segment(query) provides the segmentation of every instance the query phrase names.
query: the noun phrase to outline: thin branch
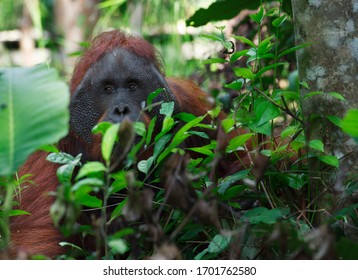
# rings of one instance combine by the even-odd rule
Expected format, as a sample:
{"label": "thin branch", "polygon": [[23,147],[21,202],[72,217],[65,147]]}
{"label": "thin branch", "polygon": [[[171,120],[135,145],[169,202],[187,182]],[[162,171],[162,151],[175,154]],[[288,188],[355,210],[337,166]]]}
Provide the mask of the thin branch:
{"label": "thin branch", "polygon": [[292,117],[303,125],[303,120],[301,119],[288,108],[286,103],[283,97],[281,95],[281,99],[282,99],[285,106],[285,107],[280,106],[280,105],[273,100],[262,91],[256,87],[254,89],[270,102],[283,111]]}

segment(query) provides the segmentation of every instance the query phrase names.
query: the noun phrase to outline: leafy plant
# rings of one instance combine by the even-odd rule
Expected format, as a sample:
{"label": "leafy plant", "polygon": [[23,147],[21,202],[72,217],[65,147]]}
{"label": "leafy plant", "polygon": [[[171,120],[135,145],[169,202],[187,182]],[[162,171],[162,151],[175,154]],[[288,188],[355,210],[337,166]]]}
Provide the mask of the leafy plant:
{"label": "leafy plant", "polygon": [[29,174],[15,180],[11,177],[25,161],[27,157],[37,149],[56,142],[62,137],[67,134],[69,116],[67,108],[69,100],[69,96],[67,87],[64,82],[60,80],[56,72],[43,65],[30,68],[4,68],[0,69],[0,124],[2,131],[0,139],[0,220],[1,249],[8,247],[10,235],[8,225],[9,216],[29,214],[20,210],[12,210],[14,192],[29,176]]}
{"label": "leafy plant", "polygon": [[[339,166],[339,158],[327,153],[322,139],[305,140],[305,121],[302,115],[300,88],[307,85],[298,83],[297,72],[288,57],[307,45],[295,46],[283,43],[282,34],[289,31],[291,18],[285,6],[288,1],[238,1],[217,1],[204,12],[208,20],[227,18],[242,9],[257,9],[246,18],[253,26],[250,36],[226,37],[223,26],[219,26],[217,34],[203,34],[202,39],[221,43],[224,50],[220,55],[203,61],[212,70],[219,65],[231,73],[234,79],[221,81],[220,93],[231,92],[229,101],[221,103],[220,94],[214,95],[217,106],[202,117],[183,113],[173,115],[173,102],[160,104],[163,123],[153,118],[148,125],[124,121],[120,124],[100,123],[92,131],[102,134],[101,160],[81,163],[81,155],[72,155],[56,152],[48,156],[49,161],[59,164],[57,174],[60,184],[55,193],[56,201],[51,208],[52,219],[68,240],[60,244],[69,248],[68,253],[57,258],[114,259],[137,259],[150,258],[178,259],[225,259],[230,258],[253,259],[336,258],[356,258],[357,254],[346,249],[356,247],[356,242],[343,228],[348,222],[352,231],[358,228],[357,204],[348,204],[333,211],[317,208],[316,198],[311,193],[323,194],[325,182],[317,175],[318,186],[312,186],[308,174],[310,159],[315,158],[322,164],[322,172],[333,173]],[[341,127],[347,134],[357,137],[355,128],[356,112],[352,109],[343,120],[335,116],[311,116],[329,121]],[[206,145],[188,148],[182,145],[187,138],[194,136],[208,140]],[[241,167],[241,171],[224,173],[217,167],[227,159]],[[304,96],[305,101],[318,96],[345,100],[339,93],[312,92]],[[358,188],[356,177],[346,184],[347,194],[354,194]],[[205,24],[205,17],[196,15],[187,21],[196,25]],[[151,110],[153,98],[163,89],[159,89],[148,96],[146,110]],[[327,219],[316,224],[315,214],[322,211],[327,212]],[[4,205],[11,205],[12,193],[8,191]],[[191,158],[185,154],[189,151],[195,152],[196,158]],[[81,237],[81,242],[70,240],[72,236]],[[220,9],[217,17],[212,14],[213,8]],[[0,209],[8,216],[10,207]],[[218,115],[223,116],[226,110],[227,116],[219,122]],[[7,221],[0,225],[6,229]],[[155,127],[160,127],[159,133],[155,132]],[[216,132],[217,137],[208,137]],[[12,181],[11,189],[17,183]],[[105,1],[102,6],[112,3]]]}

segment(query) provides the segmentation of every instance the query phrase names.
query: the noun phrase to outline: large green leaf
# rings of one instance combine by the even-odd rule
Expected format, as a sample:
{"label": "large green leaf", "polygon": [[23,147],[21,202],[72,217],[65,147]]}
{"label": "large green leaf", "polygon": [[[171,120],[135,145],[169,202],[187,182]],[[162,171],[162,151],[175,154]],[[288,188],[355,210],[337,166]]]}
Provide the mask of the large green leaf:
{"label": "large green leaf", "polygon": [[189,18],[186,22],[188,26],[192,26],[196,27],[204,25],[211,21],[215,21],[233,18],[235,16],[242,10],[249,9],[253,10],[258,8],[260,4],[260,0],[224,0],[222,1],[217,1],[213,3],[206,9],[202,8],[196,11],[194,15]]}
{"label": "large green leaf", "polygon": [[[211,21],[218,21],[232,18],[239,14],[241,11],[246,9],[251,10],[256,10],[260,6],[261,2],[260,0],[218,0],[211,4],[207,9],[201,8],[194,13],[190,18],[186,20],[186,25],[196,27],[204,25]],[[292,13],[291,2],[290,0],[283,0],[283,4],[282,7],[284,11],[290,14]],[[271,2],[272,0],[261,1],[264,2]]]}
{"label": "large green leaf", "polygon": [[0,175],[8,175],[13,174],[29,155],[42,145],[54,143],[67,134],[69,117],[68,110],[69,95],[67,86],[64,82],[60,80],[55,70],[49,69],[43,65],[30,68],[0,68]]}
{"label": "large green leaf", "polygon": [[348,134],[353,137],[356,141],[358,144],[358,109],[352,109],[350,110],[349,110],[344,118],[341,123],[341,126],[344,132]]}

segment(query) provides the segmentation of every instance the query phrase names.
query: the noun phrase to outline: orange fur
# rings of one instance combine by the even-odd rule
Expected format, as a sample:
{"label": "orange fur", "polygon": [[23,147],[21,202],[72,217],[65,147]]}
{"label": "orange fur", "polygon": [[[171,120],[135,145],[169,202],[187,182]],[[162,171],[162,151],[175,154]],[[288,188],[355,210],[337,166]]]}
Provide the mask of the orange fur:
{"label": "orange fur", "polygon": [[[37,152],[29,158],[20,171],[20,175],[27,174],[34,174],[32,179],[37,185],[24,189],[21,193],[20,203],[19,208],[31,213],[31,215],[25,215],[13,218],[11,222],[11,226],[13,250],[13,258],[18,250],[23,250],[31,254],[42,254],[53,257],[64,252],[58,243],[64,239],[53,224],[49,214],[50,207],[55,199],[47,194],[51,191],[54,191],[59,184],[56,177],[56,171],[58,165],[47,162],[46,159],[47,154],[43,152]],[[119,47],[124,48],[137,55],[145,58],[151,60],[161,73],[163,73],[155,50],[153,46],[142,38],[128,35],[120,31],[110,31],[102,34],[95,39],[92,45],[80,59],[76,65],[71,82],[71,93],[73,93],[81,81],[91,65],[97,61],[107,52]],[[177,100],[182,111],[199,116],[206,114],[211,107],[204,92],[192,81],[184,80],[173,78],[168,78],[168,83]],[[98,160],[100,153],[100,137],[94,137],[93,145],[89,146],[80,140],[71,129],[68,136],[59,143],[60,150],[75,156],[80,152],[84,153],[85,160],[94,159]],[[189,136],[188,141],[193,141],[188,146],[199,146],[201,141],[206,141],[199,137],[194,142]],[[228,164],[231,173],[240,166],[232,162]],[[147,115],[144,119],[147,125],[151,121]],[[223,114],[218,117],[224,118]],[[209,135],[215,137],[215,135]]]}
{"label": "orange fur", "polygon": [[35,182],[35,186],[25,183],[26,187],[20,193],[18,199],[20,203],[20,209],[27,211],[31,215],[23,215],[11,218],[12,255],[15,256],[17,251],[22,250],[30,254],[43,254],[51,257],[64,252],[59,243],[63,238],[59,231],[55,228],[49,215],[49,207],[54,202],[54,198],[47,193],[55,190],[58,185],[56,174],[58,165],[46,161],[47,153],[43,152],[37,152],[29,158],[24,166],[20,169],[19,174],[21,176],[25,174],[34,174],[30,179]]}

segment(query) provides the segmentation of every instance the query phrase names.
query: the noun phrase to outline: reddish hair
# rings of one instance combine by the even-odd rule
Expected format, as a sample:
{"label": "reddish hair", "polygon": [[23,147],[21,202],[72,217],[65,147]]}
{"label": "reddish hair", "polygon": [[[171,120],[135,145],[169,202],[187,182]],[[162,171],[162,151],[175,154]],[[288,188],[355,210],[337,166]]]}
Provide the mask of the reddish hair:
{"label": "reddish hair", "polygon": [[92,43],[82,56],[78,59],[72,76],[70,89],[72,94],[80,83],[88,69],[90,68],[92,64],[96,62],[108,52],[109,52],[116,48],[121,47],[140,57],[147,59],[153,62],[161,73],[163,74],[162,67],[155,48],[147,41],[142,38],[131,35],[119,30],[114,30],[112,31],[102,33],[93,39]]}

